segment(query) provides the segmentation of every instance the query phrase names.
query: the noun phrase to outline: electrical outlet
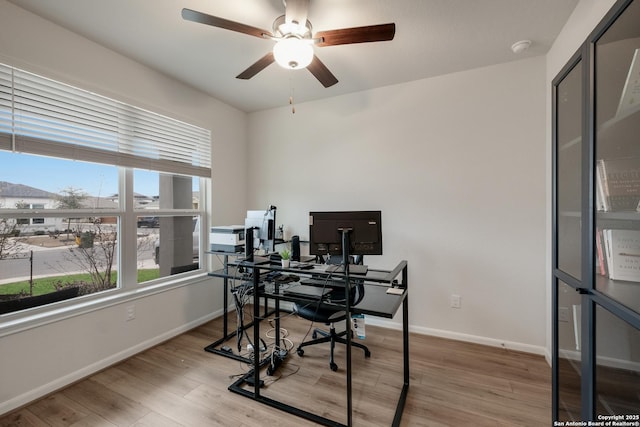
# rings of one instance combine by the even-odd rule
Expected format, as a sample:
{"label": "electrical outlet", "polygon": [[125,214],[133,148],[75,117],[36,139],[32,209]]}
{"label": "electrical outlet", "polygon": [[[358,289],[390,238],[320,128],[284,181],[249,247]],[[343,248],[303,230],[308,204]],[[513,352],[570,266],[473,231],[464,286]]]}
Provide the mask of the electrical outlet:
{"label": "electrical outlet", "polygon": [[130,321],[135,319],[135,305],[130,305],[126,307],[126,321]]}
{"label": "electrical outlet", "polygon": [[563,322],[570,322],[570,315],[569,308],[567,307],[558,307],[558,321]]}
{"label": "electrical outlet", "polygon": [[459,295],[453,294],[451,295],[450,304],[451,308],[455,308],[457,309],[461,308],[461,296]]}

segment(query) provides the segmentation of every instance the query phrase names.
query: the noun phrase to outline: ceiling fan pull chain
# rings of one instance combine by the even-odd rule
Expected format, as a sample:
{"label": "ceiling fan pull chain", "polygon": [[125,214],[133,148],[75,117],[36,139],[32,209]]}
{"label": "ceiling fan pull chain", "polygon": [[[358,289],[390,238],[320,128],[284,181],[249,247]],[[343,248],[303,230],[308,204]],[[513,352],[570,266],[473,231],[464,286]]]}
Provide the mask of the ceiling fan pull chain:
{"label": "ceiling fan pull chain", "polygon": [[292,110],[292,114],[295,114],[294,95],[294,91],[293,86],[291,80],[291,75],[289,80],[290,86],[290,92],[289,103],[291,106]]}

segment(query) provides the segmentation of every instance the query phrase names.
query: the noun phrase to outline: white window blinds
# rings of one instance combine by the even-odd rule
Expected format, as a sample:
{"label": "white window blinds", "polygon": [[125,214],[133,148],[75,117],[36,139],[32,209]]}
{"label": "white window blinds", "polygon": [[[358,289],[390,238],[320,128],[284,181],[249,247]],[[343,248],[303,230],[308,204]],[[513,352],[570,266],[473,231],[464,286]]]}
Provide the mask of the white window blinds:
{"label": "white window blinds", "polygon": [[78,160],[155,170],[164,172],[207,177],[211,177],[211,140],[210,131],[167,117],[138,108],[80,89],[0,64],[0,149]]}

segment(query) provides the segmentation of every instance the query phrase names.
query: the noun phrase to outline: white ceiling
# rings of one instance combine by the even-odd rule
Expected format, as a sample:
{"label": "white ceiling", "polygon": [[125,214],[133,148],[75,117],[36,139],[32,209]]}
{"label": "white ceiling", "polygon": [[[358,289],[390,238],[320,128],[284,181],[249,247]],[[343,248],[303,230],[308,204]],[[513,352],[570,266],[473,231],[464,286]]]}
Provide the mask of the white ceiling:
{"label": "white ceiling", "polygon": [[[335,85],[326,89],[306,70],[288,71],[273,63],[250,80],[239,80],[234,77],[269,51],[274,42],[181,19],[181,8],[188,8],[271,31],[273,20],[285,11],[281,0],[8,0],[13,3],[83,36],[185,83],[243,111],[249,112],[288,105],[291,93],[298,103],[521,59],[546,53],[579,0],[311,0],[309,18],[314,32],[326,30],[394,22],[397,28],[394,41],[315,48],[315,53],[340,81]],[[532,39],[531,48],[517,56],[509,46],[522,39]]]}

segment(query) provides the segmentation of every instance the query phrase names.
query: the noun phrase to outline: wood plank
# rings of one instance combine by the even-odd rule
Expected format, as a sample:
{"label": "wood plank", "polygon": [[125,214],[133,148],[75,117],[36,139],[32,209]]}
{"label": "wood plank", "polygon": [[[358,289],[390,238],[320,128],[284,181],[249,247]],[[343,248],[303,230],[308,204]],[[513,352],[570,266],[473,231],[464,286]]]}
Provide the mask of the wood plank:
{"label": "wood plank", "polygon": [[36,402],[30,406],[29,410],[52,427],[65,426],[79,422],[90,416],[92,412],[72,399],[61,393],[58,393],[42,399]]}
{"label": "wood plank", "polygon": [[89,379],[79,382],[63,390],[62,393],[66,398],[73,400],[95,414],[116,425],[131,425],[150,412],[150,410],[142,405],[137,401],[112,391],[92,379]]}
{"label": "wood plank", "polygon": [[155,412],[150,412],[133,425],[133,427],[189,427],[181,424],[159,414]]}
{"label": "wood plank", "polygon": [[27,408],[25,408],[12,412],[5,416],[0,418],[0,427],[12,427],[16,426],[25,427],[37,427],[46,426],[47,424]]}

